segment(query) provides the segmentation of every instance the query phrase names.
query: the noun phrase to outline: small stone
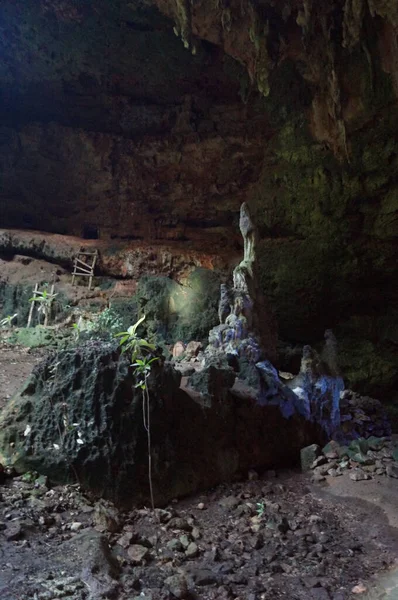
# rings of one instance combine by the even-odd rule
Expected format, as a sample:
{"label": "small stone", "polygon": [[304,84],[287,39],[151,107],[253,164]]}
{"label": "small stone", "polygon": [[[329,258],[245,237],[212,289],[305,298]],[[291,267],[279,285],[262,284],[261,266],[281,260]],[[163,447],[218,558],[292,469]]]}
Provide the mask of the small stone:
{"label": "small stone", "polygon": [[366,586],[364,584],[360,583],[359,584],[353,587],[351,591],[352,591],[353,594],[361,594],[366,592],[367,590]]}
{"label": "small stone", "polygon": [[75,532],[80,530],[82,527],[83,526],[81,522],[73,522],[70,526],[70,530]]}
{"label": "small stone", "polygon": [[21,539],[22,535],[22,529],[21,524],[17,521],[16,521],[7,526],[7,529],[5,530],[5,534],[4,534],[7,541],[15,541]]}
{"label": "small stone", "polygon": [[148,556],[149,552],[148,548],[144,546],[136,544],[134,544],[128,548],[127,553],[129,558],[133,564],[139,564]]}
{"label": "small stone", "polygon": [[181,357],[184,353],[185,351],[185,347],[183,342],[181,341],[179,341],[174,344],[172,352],[173,358],[177,358]]}
{"label": "small stone", "polygon": [[117,533],[120,529],[120,524],[118,512],[114,507],[103,502],[99,502],[96,507],[94,516],[94,520],[97,530],[101,531],[108,531],[111,533]]}
{"label": "small stone", "polygon": [[197,556],[199,551],[199,549],[196,543],[195,542],[191,542],[188,546],[185,553],[188,559],[189,558],[193,558]]}
{"label": "small stone", "polygon": [[386,472],[388,477],[394,478],[398,478],[398,463],[394,463],[396,462],[389,464],[386,467]]}
{"label": "small stone", "polygon": [[314,483],[318,483],[322,482],[326,480],[326,477],[323,475],[319,473],[314,473],[311,479],[312,482]]}
{"label": "small stone", "polygon": [[169,529],[175,529],[189,532],[192,530],[192,526],[190,525],[186,519],[179,517],[175,517],[168,522],[166,527]]}
{"label": "small stone", "polygon": [[38,487],[43,486],[49,488],[49,481],[48,477],[44,475],[40,475],[35,481],[35,486]]}
{"label": "small stone", "polygon": [[126,549],[131,543],[133,537],[133,533],[131,532],[127,532],[118,538],[116,543],[121,546],[121,547]]}
{"label": "small stone", "polygon": [[257,472],[254,470],[250,470],[248,473],[248,480],[250,481],[254,481],[258,480],[259,476]]}
{"label": "small stone", "polygon": [[349,449],[351,450],[355,453],[360,453],[366,455],[369,449],[369,445],[367,440],[363,438],[359,438],[350,442]]}
{"label": "small stone", "polygon": [[332,451],[330,452],[325,453],[325,457],[329,460],[334,460],[339,458],[338,452]]}
{"label": "small stone", "polygon": [[219,505],[228,510],[232,510],[237,507],[240,503],[239,499],[233,496],[229,496],[224,498],[219,501]]}
{"label": "small stone", "polygon": [[377,451],[382,449],[386,442],[386,438],[378,438],[374,436],[370,436],[367,440],[369,447],[373,450]]}
{"label": "small stone", "polygon": [[205,508],[205,504],[202,502],[200,502],[197,506],[198,509],[200,510],[204,510]]}
{"label": "small stone", "polygon": [[351,460],[358,463],[362,465],[371,465],[375,463],[374,459],[360,452],[357,453],[351,456]]}
{"label": "small stone", "polygon": [[193,578],[196,585],[201,587],[211,585],[217,583],[217,577],[211,570],[207,569],[199,569],[193,572]]}
{"label": "small stone", "polygon": [[319,457],[315,459],[311,465],[310,469],[314,469],[327,463],[327,460],[325,456],[319,456]]}
{"label": "small stone", "polygon": [[171,539],[167,544],[167,548],[174,552],[181,552],[183,551],[183,547],[181,541],[177,539]]}
{"label": "small stone", "polygon": [[300,452],[301,465],[303,472],[310,470],[313,463],[320,454],[321,450],[319,445],[313,443],[312,445],[302,448]]}
{"label": "small stone", "polygon": [[182,575],[177,574],[167,578],[165,581],[165,585],[168,589],[172,596],[178,599],[182,600],[188,597],[188,587],[186,578]]}
{"label": "small stone", "polygon": [[185,351],[185,356],[189,359],[197,356],[202,348],[203,347],[201,342],[195,341],[190,341],[187,345]]}
{"label": "small stone", "polygon": [[329,476],[333,477],[337,477],[343,474],[335,469],[329,469],[327,473],[328,473]]}
{"label": "small stone", "polygon": [[191,534],[193,539],[196,540],[200,539],[202,536],[200,531],[199,528],[195,527],[192,530]]}
{"label": "small stone", "polygon": [[179,540],[184,549],[187,549],[191,542],[187,534],[180,536]]}
{"label": "small stone", "polygon": [[329,453],[335,453],[340,456],[339,452],[341,447],[339,443],[333,440],[332,440],[322,448],[322,452],[325,456]]}
{"label": "small stone", "polygon": [[362,470],[358,468],[356,468],[351,472],[349,476],[351,480],[355,481],[359,481],[366,480],[370,479],[370,475],[369,475]]}

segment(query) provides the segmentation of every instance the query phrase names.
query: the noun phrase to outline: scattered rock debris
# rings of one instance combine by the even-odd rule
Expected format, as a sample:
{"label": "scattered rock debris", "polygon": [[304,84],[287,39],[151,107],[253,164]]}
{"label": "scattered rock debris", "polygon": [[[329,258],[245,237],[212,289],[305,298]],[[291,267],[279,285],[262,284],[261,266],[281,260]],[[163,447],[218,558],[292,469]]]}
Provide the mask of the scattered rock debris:
{"label": "scattered rock debris", "polygon": [[[54,487],[45,479],[25,476],[8,478],[0,490],[0,545],[2,556],[0,568],[0,596],[2,600],[93,600],[117,598],[121,600],[171,600],[175,599],[220,600],[269,600],[287,598],[291,600],[344,600],[366,588],[373,574],[392,566],[395,556],[392,536],[380,517],[372,517],[378,532],[377,537],[367,524],[371,511],[348,501],[344,507],[331,498],[319,500],[308,485],[308,476],[296,473],[274,475],[271,479],[268,474],[240,483],[224,485],[194,498],[172,503],[153,512],[145,507],[122,512],[108,502],[94,500],[82,493],[77,485]],[[368,451],[390,453],[388,442],[384,441],[382,449]],[[337,451],[333,445],[324,449],[324,454]],[[364,452],[365,448],[359,440],[357,450]],[[330,457],[324,465],[337,460]]]}
{"label": "scattered rock debris", "polygon": [[352,441],[346,446],[334,441],[329,442],[321,451],[320,447],[314,444],[302,449],[301,454],[302,471],[312,470],[312,481],[318,483],[325,480],[326,476],[336,477],[341,476],[348,471],[350,479],[354,481],[361,481],[371,479],[375,476],[387,475],[392,478],[398,478],[398,446],[388,438],[371,437],[367,438],[359,438]]}

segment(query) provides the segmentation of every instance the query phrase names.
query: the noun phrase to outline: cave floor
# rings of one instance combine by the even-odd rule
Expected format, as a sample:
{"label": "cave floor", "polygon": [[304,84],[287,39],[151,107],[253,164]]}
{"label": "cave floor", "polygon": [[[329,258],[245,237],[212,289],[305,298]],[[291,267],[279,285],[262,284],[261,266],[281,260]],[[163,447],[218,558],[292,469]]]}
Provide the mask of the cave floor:
{"label": "cave floor", "polygon": [[[398,600],[398,480],[381,477],[369,481],[353,482],[345,475],[317,485],[311,484],[309,476],[293,471],[251,473],[241,481],[223,485],[192,497],[173,502],[154,514],[147,508],[120,511],[104,501],[97,501],[82,493],[77,486],[53,486],[44,478],[8,477],[0,487],[0,600],[53,600],[60,598],[71,600],[170,600],[177,598],[204,600],[346,600],[357,597],[369,600]],[[0,394],[3,404],[23,382],[44,351],[29,351],[0,344]]]}

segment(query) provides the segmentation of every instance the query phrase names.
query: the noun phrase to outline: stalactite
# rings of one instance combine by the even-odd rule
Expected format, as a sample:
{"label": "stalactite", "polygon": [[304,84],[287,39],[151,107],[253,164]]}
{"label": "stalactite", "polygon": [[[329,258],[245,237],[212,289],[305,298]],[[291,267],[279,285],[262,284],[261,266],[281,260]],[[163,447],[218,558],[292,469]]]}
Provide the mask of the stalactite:
{"label": "stalactite", "polygon": [[377,15],[385,19],[391,23],[394,28],[398,28],[398,4],[397,0],[368,0],[369,9],[372,16],[376,16]]}
{"label": "stalactite", "polygon": [[358,44],[360,40],[363,20],[365,11],[365,0],[346,0],[344,7],[343,34],[343,46],[347,48],[352,48]]}
{"label": "stalactite", "polygon": [[254,68],[254,73],[251,74],[255,79],[259,92],[264,96],[268,96],[270,91],[269,84],[269,77],[272,66],[272,61],[268,53],[267,44],[267,39],[269,31],[269,24],[261,22],[253,7],[251,5],[251,14],[252,26],[250,27],[249,34],[250,40],[254,45],[256,53],[256,58]]}
{"label": "stalactite", "polygon": [[192,37],[191,12],[191,7],[190,0],[175,0],[175,5],[176,18],[175,16],[176,23],[173,29],[176,35],[181,38],[185,48],[191,50],[192,54],[196,54],[196,45]]}

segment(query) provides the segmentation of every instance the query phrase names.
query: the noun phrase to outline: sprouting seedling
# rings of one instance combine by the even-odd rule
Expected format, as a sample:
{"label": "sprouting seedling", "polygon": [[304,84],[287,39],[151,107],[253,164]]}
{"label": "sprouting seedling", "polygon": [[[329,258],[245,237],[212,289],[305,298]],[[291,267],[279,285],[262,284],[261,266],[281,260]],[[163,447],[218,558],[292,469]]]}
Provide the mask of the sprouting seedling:
{"label": "sprouting seedling", "polygon": [[265,504],[263,501],[261,502],[256,503],[257,508],[256,511],[259,517],[261,517],[264,515],[265,509]]}

